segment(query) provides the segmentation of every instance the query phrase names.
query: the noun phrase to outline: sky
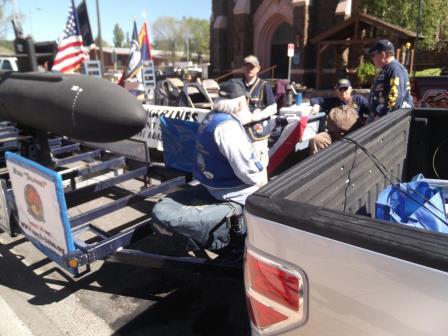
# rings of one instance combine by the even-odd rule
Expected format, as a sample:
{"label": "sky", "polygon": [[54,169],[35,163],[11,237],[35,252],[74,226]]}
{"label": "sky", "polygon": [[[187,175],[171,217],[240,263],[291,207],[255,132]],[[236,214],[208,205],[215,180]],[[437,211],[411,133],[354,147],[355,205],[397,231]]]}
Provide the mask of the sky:
{"label": "sky", "polygon": [[[99,4],[100,12],[101,31],[102,39],[113,45],[113,27],[117,22],[123,31],[132,34],[132,28],[134,17],[139,30],[144,20],[144,13],[146,13],[146,20],[151,25],[159,16],[172,16],[180,19],[183,17],[192,17],[209,20],[211,15],[211,0],[98,0]],[[16,0],[17,7],[24,16],[22,26],[25,34],[31,34],[35,41],[45,41],[56,40],[62,33],[64,29],[68,14],[70,0]],[[96,0],[86,0],[92,32],[95,38],[98,33],[96,4]],[[14,39],[12,28],[8,33],[8,39]],[[82,0],[75,0],[75,6],[79,4]]]}

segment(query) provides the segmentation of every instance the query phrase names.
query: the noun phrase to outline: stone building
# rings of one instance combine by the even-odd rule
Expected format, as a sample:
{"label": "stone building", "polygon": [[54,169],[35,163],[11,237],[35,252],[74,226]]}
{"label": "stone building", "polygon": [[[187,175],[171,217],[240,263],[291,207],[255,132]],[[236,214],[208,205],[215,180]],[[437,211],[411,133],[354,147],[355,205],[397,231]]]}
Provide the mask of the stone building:
{"label": "stone building", "polygon": [[[296,48],[292,63],[291,80],[302,82],[309,86],[314,84],[316,68],[316,46],[311,43],[310,39],[349,17],[354,13],[358,12],[360,0],[212,0],[211,36],[210,57],[213,74],[223,74],[241,66],[243,58],[250,53],[258,56],[264,70],[276,64],[275,77],[280,78],[286,78],[288,69],[287,45],[292,42]],[[329,71],[336,71],[338,64],[343,62],[344,57],[343,52],[339,55],[328,57],[327,67]]]}

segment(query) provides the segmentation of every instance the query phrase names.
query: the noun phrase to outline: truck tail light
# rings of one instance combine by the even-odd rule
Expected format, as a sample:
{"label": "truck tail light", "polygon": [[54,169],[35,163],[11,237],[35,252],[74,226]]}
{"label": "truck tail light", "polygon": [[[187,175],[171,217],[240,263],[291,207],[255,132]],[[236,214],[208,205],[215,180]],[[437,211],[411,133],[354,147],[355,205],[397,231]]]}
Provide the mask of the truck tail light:
{"label": "truck tail light", "polygon": [[268,334],[282,330],[286,331],[302,324],[306,321],[307,303],[307,286],[306,277],[303,271],[295,267],[284,265],[279,262],[275,261],[248,248],[246,252],[244,270],[247,300],[249,313],[252,323],[252,327],[256,329],[259,334]]}

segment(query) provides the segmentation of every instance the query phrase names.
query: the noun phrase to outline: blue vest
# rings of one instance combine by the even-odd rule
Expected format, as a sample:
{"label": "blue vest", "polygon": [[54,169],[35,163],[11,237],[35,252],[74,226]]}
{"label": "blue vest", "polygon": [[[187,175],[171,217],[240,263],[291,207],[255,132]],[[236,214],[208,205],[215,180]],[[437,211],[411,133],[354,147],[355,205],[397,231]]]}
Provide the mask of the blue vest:
{"label": "blue vest", "polygon": [[196,146],[197,155],[193,170],[193,177],[206,186],[216,188],[227,188],[242,187],[247,185],[238,178],[235,174],[226,157],[222,155],[214,139],[214,132],[217,126],[223,122],[233,122],[244,131],[239,121],[229,114],[225,113],[211,111],[206,117],[199,128],[197,137]]}

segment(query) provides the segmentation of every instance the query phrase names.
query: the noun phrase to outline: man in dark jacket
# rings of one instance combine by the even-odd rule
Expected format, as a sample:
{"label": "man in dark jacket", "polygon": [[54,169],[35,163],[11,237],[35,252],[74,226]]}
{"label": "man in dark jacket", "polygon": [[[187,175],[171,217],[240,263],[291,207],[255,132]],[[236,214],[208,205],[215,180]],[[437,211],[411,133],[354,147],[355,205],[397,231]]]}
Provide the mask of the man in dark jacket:
{"label": "man in dark jacket", "polygon": [[[316,135],[310,142],[310,153],[315,154],[350,132],[358,128],[364,124],[364,120],[369,116],[369,110],[367,98],[357,94],[353,94],[353,90],[350,81],[346,78],[338,80],[335,88],[337,97],[324,98],[320,97],[316,98],[311,98],[310,102],[313,107],[314,112],[322,110],[328,113],[327,124],[327,130]],[[345,121],[341,124],[341,118]]]}
{"label": "man in dark jacket", "polygon": [[369,101],[371,113],[371,119],[378,118],[398,109],[408,107],[413,107],[413,100],[410,91],[410,83],[408,74],[406,68],[396,60],[394,56],[395,50],[394,46],[389,40],[379,39],[369,50],[370,56],[374,65],[381,70],[375,79],[370,92]]}
{"label": "man in dark jacket", "polygon": [[370,115],[368,102],[366,98],[361,95],[353,93],[353,89],[351,83],[348,79],[343,78],[339,79],[335,87],[336,97],[331,97],[327,98],[319,97],[311,98],[310,103],[313,107],[313,112],[324,111],[328,113],[333,108],[342,106],[347,105],[356,110],[361,118],[366,118]]}

